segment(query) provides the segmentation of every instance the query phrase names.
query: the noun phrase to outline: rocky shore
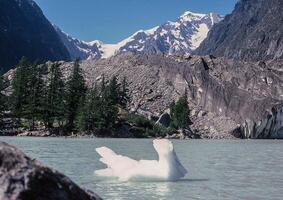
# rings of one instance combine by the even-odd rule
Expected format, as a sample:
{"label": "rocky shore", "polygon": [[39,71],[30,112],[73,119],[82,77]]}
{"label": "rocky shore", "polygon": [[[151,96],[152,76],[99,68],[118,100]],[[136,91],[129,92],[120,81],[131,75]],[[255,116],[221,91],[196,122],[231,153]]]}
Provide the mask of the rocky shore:
{"label": "rocky shore", "polygon": [[81,199],[86,200],[97,200],[101,199],[100,197],[91,191],[82,189],[67,177],[59,172],[48,167],[44,166],[37,161],[30,158],[21,151],[15,147],[3,142],[0,142],[0,200],[51,200],[77,200]]}
{"label": "rocky shore", "polygon": [[[162,138],[171,139],[179,139],[183,140],[190,139],[236,139],[238,138],[233,135],[228,133],[221,133],[211,132],[211,127],[204,127],[207,129],[201,130],[203,132],[196,132],[192,131],[192,129],[179,130],[174,133],[170,134],[171,135],[168,134]],[[96,136],[95,135],[83,133],[79,133],[68,135],[59,135],[51,134],[50,132],[41,130],[43,131],[28,131],[10,134],[11,133],[1,133],[0,136],[4,136],[23,137],[53,137],[72,138],[91,139],[96,138],[100,138]],[[132,137],[119,137],[122,138],[136,138],[131,136]]]}

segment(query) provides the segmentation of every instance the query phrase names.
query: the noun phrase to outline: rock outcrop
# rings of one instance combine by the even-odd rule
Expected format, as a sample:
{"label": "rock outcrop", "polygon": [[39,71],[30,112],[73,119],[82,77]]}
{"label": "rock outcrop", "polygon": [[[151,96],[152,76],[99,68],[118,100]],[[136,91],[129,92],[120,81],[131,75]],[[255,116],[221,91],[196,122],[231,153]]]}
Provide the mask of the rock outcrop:
{"label": "rock outcrop", "polygon": [[[202,119],[207,119],[197,124],[196,128],[200,130],[209,130],[213,126],[213,138],[218,138],[217,133],[221,134],[220,138],[224,137],[222,134],[231,132],[247,120],[256,122],[267,116],[273,106],[280,105],[283,101],[283,60],[260,62],[249,62],[230,60],[210,56],[200,57],[199,56],[187,57],[166,56],[154,55],[149,56],[128,53],[126,54],[118,55],[108,59],[98,60],[90,60],[82,62],[81,66],[85,73],[86,80],[90,86],[100,81],[103,74],[108,79],[115,75],[122,79],[126,77],[130,87],[131,102],[129,106],[132,111],[137,111],[145,114],[148,118],[157,117],[167,109],[173,101],[177,100],[187,90],[191,110],[197,110],[198,114],[194,118],[194,122],[198,122]],[[66,63],[61,66],[66,76],[69,76],[71,63]],[[205,113],[212,113],[208,117],[204,117]]]}
{"label": "rock outcrop", "polygon": [[214,26],[209,33],[208,36],[196,51],[195,54],[202,55],[213,55],[222,57],[223,56],[227,58],[256,61],[275,59],[283,59],[283,28],[282,24],[283,20],[283,0],[240,0],[236,5],[232,14],[226,16],[224,20]]}
{"label": "rock outcrop", "polygon": [[90,191],[85,191],[75,184],[69,178],[58,172],[42,165],[36,161],[30,158],[18,149],[3,142],[0,142],[0,199],[3,200],[80,200],[78,199],[87,200],[95,200],[102,199]]}
{"label": "rock outcrop", "polygon": [[250,120],[246,120],[244,124],[238,129],[235,130],[233,134],[237,137],[247,139],[283,139],[283,106],[279,106],[272,108],[271,113],[261,120],[257,122],[252,121]]}

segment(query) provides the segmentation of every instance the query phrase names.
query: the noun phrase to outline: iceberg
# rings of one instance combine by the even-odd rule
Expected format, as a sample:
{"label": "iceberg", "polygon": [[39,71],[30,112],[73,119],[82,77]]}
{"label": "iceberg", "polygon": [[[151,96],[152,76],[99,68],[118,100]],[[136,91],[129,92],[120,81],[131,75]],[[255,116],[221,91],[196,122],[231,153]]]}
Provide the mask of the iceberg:
{"label": "iceberg", "polygon": [[100,161],[106,165],[107,165],[107,169],[98,170],[94,171],[97,176],[112,177],[118,178],[121,181],[147,180],[170,181],[176,181],[182,178],[186,175],[187,171],[183,166],[179,160],[174,150],[172,142],[166,139],[154,139],[153,144],[154,148],[158,154],[158,160],[140,160],[138,161],[128,157],[116,154],[114,151],[106,147],[101,147],[96,149],[97,153],[101,156]]}

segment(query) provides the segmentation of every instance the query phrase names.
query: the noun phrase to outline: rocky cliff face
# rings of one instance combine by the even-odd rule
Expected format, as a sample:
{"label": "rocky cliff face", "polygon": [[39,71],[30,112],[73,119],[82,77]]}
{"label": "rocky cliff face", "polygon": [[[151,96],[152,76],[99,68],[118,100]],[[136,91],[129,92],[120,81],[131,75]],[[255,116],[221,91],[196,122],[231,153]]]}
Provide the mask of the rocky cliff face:
{"label": "rocky cliff face", "polygon": [[34,199],[49,200],[76,200],[80,199],[89,200],[95,200],[102,199],[93,193],[91,191],[87,192],[80,188],[67,177],[60,173],[47,167],[43,166],[36,161],[30,158],[18,149],[3,142],[0,142],[0,200],[30,200]]}
{"label": "rocky cliff face", "polygon": [[283,105],[279,105],[272,108],[270,114],[269,114],[261,120],[256,122],[248,119],[239,128],[234,131],[234,136],[242,138],[259,139],[268,139],[266,138],[273,139],[283,139]]}
{"label": "rocky cliff face", "polygon": [[[187,90],[192,111],[192,118],[195,123],[193,127],[204,132],[211,137],[218,136],[212,134],[226,134],[237,128],[247,120],[256,122],[269,115],[273,106],[283,103],[283,61],[253,62],[248,62],[228,60],[221,58],[215,58],[210,56],[202,57],[197,56],[191,57],[183,57],[151,55],[151,56],[132,54],[121,54],[108,59],[98,60],[90,60],[82,62],[82,67],[85,72],[85,76],[89,85],[99,82],[103,74],[108,78],[116,74],[120,79],[126,77],[130,85],[130,94],[132,101],[130,106],[131,110],[147,115],[153,115],[157,116],[169,107],[171,102],[178,99]],[[67,77],[70,67],[70,63],[66,63],[62,67]]]}
{"label": "rocky cliff face", "polygon": [[283,0],[240,0],[236,5],[232,14],[226,16],[224,20],[214,26],[209,33],[207,38],[194,53],[201,55],[208,55],[223,56],[227,58],[240,59],[256,61],[283,58]]}
{"label": "rocky cliff face", "polygon": [[31,0],[1,0],[0,3],[0,68],[5,72],[16,64],[22,56],[24,56],[32,60],[38,59],[41,61],[45,61],[49,60],[53,61],[60,60],[69,60],[69,53],[57,34],[53,27],[43,14],[39,7]]}

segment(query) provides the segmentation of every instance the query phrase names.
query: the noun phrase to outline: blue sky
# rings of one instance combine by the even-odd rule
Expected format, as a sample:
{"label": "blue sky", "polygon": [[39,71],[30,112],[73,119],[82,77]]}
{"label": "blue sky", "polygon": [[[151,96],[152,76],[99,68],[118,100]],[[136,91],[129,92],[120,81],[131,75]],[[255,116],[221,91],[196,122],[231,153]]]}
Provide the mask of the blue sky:
{"label": "blue sky", "polygon": [[183,13],[188,10],[193,12],[204,13],[214,12],[223,15],[230,13],[232,11],[237,0],[35,0],[39,5],[48,19],[66,32],[77,38],[87,41],[98,39],[107,43],[115,43],[129,36],[133,33],[141,29],[148,29],[163,23],[169,20],[173,21]]}

